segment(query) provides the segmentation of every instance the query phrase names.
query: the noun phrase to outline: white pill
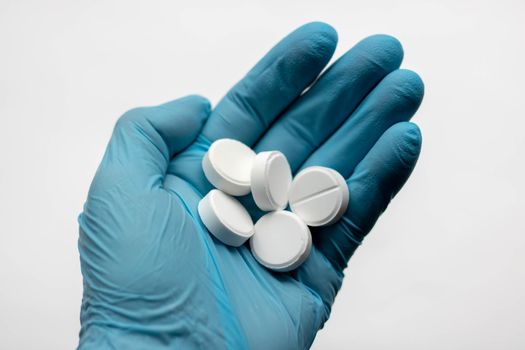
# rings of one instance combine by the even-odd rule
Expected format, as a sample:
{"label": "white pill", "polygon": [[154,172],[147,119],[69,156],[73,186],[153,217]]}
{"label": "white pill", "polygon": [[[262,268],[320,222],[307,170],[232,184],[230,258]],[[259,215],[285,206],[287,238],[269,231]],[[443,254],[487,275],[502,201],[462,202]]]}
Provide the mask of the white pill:
{"label": "white pill", "polygon": [[274,211],[263,216],[255,223],[255,232],[250,241],[251,250],[253,255],[259,263],[268,268],[277,271],[283,272],[292,270],[296,268],[305,261],[310,253],[312,242],[311,235],[308,227],[298,216],[291,212],[287,211]]}
{"label": "white pill", "polygon": [[217,189],[213,189],[198,203],[198,210],[201,220],[209,231],[218,239],[225,244],[237,247],[241,245],[254,234],[254,224],[249,214],[242,204],[236,199]]}
{"label": "white pill", "polygon": [[250,191],[250,181],[252,165],[256,154],[252,149],[240,142],[232,139],[220,139],[212,143],[204,157],[202,163],[203,170],[206,177],[213,186],[231,195],[238,196],[247,195]]}
{"label": "white pill", "polygon": [[257,206],[262,210],[269,211],[280,210],[286,207],[288,200],[288,193],[292,179],[291,168],[284,154],[278,151],[259,152],[255,157],[251,173],[251,189],[252,195]]}
{"label": "white pill", "polygon": [[329,168],[316,166],[306,168],[296,175],[291,185],[289,193],[289,201],[291,210],[295,213],[309,226],[318,226],[329,225],[339,220],[346,210],[348,205],[349,197],[348,187],[344,178],[336,171]]}

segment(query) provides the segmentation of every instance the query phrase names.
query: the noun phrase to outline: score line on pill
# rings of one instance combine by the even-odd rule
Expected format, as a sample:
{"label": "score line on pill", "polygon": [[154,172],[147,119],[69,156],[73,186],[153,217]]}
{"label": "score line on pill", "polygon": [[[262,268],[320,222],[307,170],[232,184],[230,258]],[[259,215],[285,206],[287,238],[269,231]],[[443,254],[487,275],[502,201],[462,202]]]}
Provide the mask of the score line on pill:
{"label": "score line on pill", "polygon": [[275,271],[284,272],[293,270],[303,263],[310,254],[312,242],[310,231],[307,225],[294,213],[287,211],[274,211],[263,216],[255,223],[255,232],[250,241],[250,245],[252,253],[256,260],[262,265]]}
{"label": "score line on pill", "polygon": [[309,226],[320,226],[332,224],[341,218],[347,208],[349,199],[349,191],[345,179],[336,171],[329,168],[317,166],[313,166],[304,169],[298,173],[292,182],[289,193],[289,202],[291,210],[296,214]]}
{"label": "score line on pill", "polygon": [[202,166],[205,176],[212,185],[228,194],[236,196],[247,195],[250,191],[251,172],[254,159],[256,155],[254,151],[244,144],[236,140],[230,139],[219,139],[211,144],[202,161]]}
{"label": "score line on pill", "polygon": [[288,193],[292,180],[292,175],[290,166],[284,154],[278,151],[259,152],[254,159],[251,174],[251,189],[252,195],[256,204],[261,210],[268,211],[281,210],[286,207],[288,200]]}
{"label": "score line on pill", "polygon": [[225,244],[237,247],[241,245],[253,235],[254,231],[254,224],[249,214],[243,205],[236,199],[217,189],[213,189],[198,203],[198,212],[201,220],[209,231],[218,239]]}

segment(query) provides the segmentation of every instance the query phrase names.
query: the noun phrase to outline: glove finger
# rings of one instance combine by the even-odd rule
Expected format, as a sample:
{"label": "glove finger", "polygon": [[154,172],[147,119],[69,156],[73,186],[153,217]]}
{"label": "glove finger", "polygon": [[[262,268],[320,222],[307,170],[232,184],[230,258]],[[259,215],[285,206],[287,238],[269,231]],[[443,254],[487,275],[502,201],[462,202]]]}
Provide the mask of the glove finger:
{"label": "glove finger", "polygon": [[161,186],[170,160],[174,155],[189,145],[196,138],[208,116],[211,104],[204,98],[199,96],[188,96],[158,106],[137,108],[125,113],[117,122],[110,141],[100,167],[94,180],[94,184],[118,181],[120,183],[128,182],[132,187],[141,189]]}
{"label": "glove finger", "polygon": [[356,168],[354,173],[347,181],[350,192],[350,200],[348,209],[344,217],[336,224],[313,230],[314,248],[310,256],[296,272],[296,278],[320,296],[324,302],[327,319],[336,294],[342,284],[343,272],[348,260],[359,245],[364,236],[368,233],[380,215],[384,211],[391,200],[404,184],[410,175],[417,161],[421,147],[421,135],[417,125],[407,122],[402,122],[393,126],[385,132],[366,156]]}
{"label": "glove finger", "polygon": [[364,98],[382,78],[392,71],[398,68],[401,63],[403,55],[402,47],[397,39],[386,35],[377,35],[366,38],[358,43],[329,68],[309,90],[294,103],[282,117],[276,121],[255,147],[257,151],[278,149],[287,156],[293,171],[297,170],[307,157],[345,121]]}
{"label": "glove finger", "polygon": [[331,58],[337,44],[337,34],[331,26],[318,22],[313,22],[300,27],[284,38],[261,59],[245,77],[234,86],[218,104],[211,115],[203,130],[203,136],[211,142],[220,138],[235,138],[251,146],[256,141],[269,125],[291,102],[297,98],[306,87],[312,83]]}
{"label": "glove finger", "polygon": [[356,110],[334,134],[309,157],[301,167],[302,168],[314,165],[326,166],[338,170],[346,179],[350,176],[356,166],[370,150],[385,131],[394,124],[411,119],[420,105],[423,98],[424,90],[423,82],[416,73],[408,70],[396,70],[384,78],[365,99]]}

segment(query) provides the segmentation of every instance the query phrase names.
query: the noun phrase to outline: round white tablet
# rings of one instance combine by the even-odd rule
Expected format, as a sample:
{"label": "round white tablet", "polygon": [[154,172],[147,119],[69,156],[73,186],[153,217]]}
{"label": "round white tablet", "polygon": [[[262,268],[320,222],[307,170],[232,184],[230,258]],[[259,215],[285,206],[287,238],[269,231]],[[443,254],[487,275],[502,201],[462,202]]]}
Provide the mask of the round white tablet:
{"label": "round white tablet", "polygon": [[254,224],[249,214],[242,204],[236,199],[219,190],[213,189],[199,202],[198,207],[199,216],[206,227],[215,237],[225,244],[237,247],[241,245],[254,234]]}
{"label": "round white tablet", "polygon": [[263,216],[255,223],[255,232],[250,241],[250,245],[252,253],[258,262],[270,269],[282,272],[293,270],[305,261],[310,252],[312,243],[311,235],[308,227],[298,216],[291,212],[287,211],[274,211]]}
{"label": "round white tablet", "polygon": [[253,161],[256,155],[254,151],[244,144],[238,141],[231,139],[220,139],[212,143],[204,157],[202,163],[204,173],[209,182],[217,188],[231,195],[238,196],[247,195],[250,191],[250,180]]}
{"label": "round white tablet", "polygon": [[296,175],[291,185],[289,193],[289,201],[291,210],[295,213],[309,226],[318,226],[329,225],[339,220],[346,210],[348,205],[349,197],[348,187],[344,178],[336,171],[329,168],[316,166],[306,168]]}
{"label": "round white tablet", "polygon": [[292,179],[291,168],[284,154],[278,151],[259,152],[255,157],[251,173],[251,189],[252,195],[256,204],[261,210],[268,211],[280,210],[286,207],[288,200],[288,192]]}

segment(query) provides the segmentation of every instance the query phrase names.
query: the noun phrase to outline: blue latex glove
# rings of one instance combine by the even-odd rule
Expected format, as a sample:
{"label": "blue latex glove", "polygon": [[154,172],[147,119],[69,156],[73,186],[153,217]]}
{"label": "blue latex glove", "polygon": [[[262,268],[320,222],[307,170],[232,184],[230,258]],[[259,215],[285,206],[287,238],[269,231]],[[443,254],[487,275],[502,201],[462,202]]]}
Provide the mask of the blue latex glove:
{"label": "blue latex glove", "polygon": [[[84,285],[81,319],[80,349],[154,349],[158,348],[251,349],[302,349],[310,346],[317,332],[328,318],[334,298],[341,285],[347,261],[411,173],[420,152],[421,138],[418,128],[408,121],[418,108],[423,96],[423,83],[414,72],[398,69],[404,52],[396,39],[383,35],[366,38],[336,61],[304,95],[300,93],[314,81],[331,58],[337,42],[336,31],[326,24],[311,23],[299,28],[281,41],[226,95],[212,112],[204,97],[190,96],[158,106],[130,110],[118,121],[109,145],[91,186],[84,210],[79,219],[80,228],[79,247]],[[314,247],[309,258],[299,269],[290,273],[274,273],[257,264],[246,245],[237,249],[221,244],[210,235],[197,216],[197,203],[211,188],[201,169],[202,156],[214,140],[227,137],[238,139],[257,150],[281,150],[288,158],[294,172],[308,165],[320,165],[334,168],[346,177],[350,192],[350,202],[345,217],[332,226],[312,230]],[[242,199],[255,217],[259,216],[248,196]]]}

